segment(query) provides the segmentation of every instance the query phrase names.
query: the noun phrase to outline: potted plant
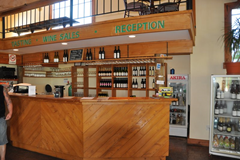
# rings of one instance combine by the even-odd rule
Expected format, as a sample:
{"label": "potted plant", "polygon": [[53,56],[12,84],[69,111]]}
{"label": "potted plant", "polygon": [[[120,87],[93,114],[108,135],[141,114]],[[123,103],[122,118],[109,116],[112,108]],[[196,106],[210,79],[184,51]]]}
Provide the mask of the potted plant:
{"label": "potted plant", "polygon": [[226,62],[224,63],[227,71],[227,74],[240,74],[240,18],[237,18],[234,23],[234,24],[230,29],[230,27],[226,29],[229,29],[225,32],[224,36],[225,46],[226,58]]}

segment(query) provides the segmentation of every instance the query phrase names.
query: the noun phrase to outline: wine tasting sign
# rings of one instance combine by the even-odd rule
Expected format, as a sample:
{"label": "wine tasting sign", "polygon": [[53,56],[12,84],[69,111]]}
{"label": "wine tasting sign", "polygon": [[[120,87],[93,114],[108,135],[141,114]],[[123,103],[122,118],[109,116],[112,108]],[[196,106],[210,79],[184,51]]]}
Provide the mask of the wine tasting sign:
{"label": "wine tasting sign", "polygon": [[174,31],[182,31],[180,30],[188,31],[189,37],[193,37],[194,32],[192,12],[190,11],[186,11],[184,12],[179,12],[176,14],[153,14],[145,16],[141,16],[134,18],[124,18],[112,20],[93,23],[84,25],[65,28],[57,30],[52,30],[35,33],[28,35],[3,40],[3,43],[0,43],[0,48],[4,49],[11,49],[15,48],[42,45],[65,42],[83,40],[89,40],[99,38],[109,37],[123,35],[147,33],[159,32]]}

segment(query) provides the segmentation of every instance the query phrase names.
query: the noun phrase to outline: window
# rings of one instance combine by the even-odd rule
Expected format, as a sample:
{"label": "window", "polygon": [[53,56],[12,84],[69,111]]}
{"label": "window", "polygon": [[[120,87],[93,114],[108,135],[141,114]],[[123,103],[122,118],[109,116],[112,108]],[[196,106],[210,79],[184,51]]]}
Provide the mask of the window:
{"label": "window", "polygon": [[[225,5],[225,23],[225,34],[231,30],[231,29],[235,27],[236,20],[240,20],[240,3],[238,0],[237,2],[227,3]],[[232,62],[237,61],[239,56],[240,56],[240,53],[235,53],[238,56],[234,56],[234,53],[235,52],[231,51],[226,47],[225,48],[225,62]],[[236,58],[233,58],[234,57]]]}
{"label": "window", "polygon": [[[239,25],[240,15],[240,9],[238,8],[236,9],[232,9],[231,14],[231,23],[232,21],[231,25],[231,29],[235,29],[237,24],[238,25]],[[235,58],[232,58],[232,61],[235,62],[239,59],[240,53],[238,52],[233,52],[233,50],[231,56]],[[237,55],[234,55],[235,54]]]}
{"label": "window", "polygon": [[[87,24],[92,23],[92,0],[73,0],[73,19],[79,23],[73,23],[73,26]],[[52,17],[53,19],[63,17],[69,17],[70,19],[70,0],[66,0],[68,1],[58,2],[60,3],[55,3],[52,8]],[[61,27],[56,27],[53,29],[59,28],[63,28]],[[69,25],[65,26],[68,27]]]}

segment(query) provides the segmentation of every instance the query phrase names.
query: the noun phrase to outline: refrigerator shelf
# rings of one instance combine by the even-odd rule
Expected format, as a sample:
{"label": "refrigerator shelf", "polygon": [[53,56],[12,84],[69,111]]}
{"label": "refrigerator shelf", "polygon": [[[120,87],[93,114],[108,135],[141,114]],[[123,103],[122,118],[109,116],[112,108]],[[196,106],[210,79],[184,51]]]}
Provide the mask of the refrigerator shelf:
{"label": "refrigerator shelf", "polygon": [[227,136],[238,137],[240,137],[240,132],[236,131],[231,131],[233,132],[229,133],[225,131],[223,131],[221,132],[216,129],[214,129],[214,134]]}
{"label": "refrigerator shelf", "polygon": [[220,100],[227,101],[240,101],[240,99],[235,99],[227,98],[219,99],[215,98],[215,102],[217,100],[222,101]]}
{"label": "refrigerator shelf", "polygon": [[240,151],[235,151],[230,149],[218,148],[213,147],[212,150],[212,151],[222,153],[232,154],[233,155],[240,156]]}
{"label": "refrigerator shelf", "polygon": [[230,114],[220,114],[218,115],[214,115],[214,117],[222,117],[225,118],[223,117],[227,118],[238,119],[240,119],[239,115],[237,118],[237,116],[233,116]]}

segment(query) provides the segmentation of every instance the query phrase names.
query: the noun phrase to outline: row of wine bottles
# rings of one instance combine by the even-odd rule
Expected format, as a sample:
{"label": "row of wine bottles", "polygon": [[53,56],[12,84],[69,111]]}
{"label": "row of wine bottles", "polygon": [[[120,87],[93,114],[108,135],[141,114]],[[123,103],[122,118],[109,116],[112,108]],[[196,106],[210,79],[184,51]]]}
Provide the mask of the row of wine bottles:
{"label": "row of wine bottles", "polygon": [[[146,88],[146,79],[143,79],[142,77],[140,88]],[[135,82],[133,78],[132,84],[132,88],[138,88],[138,85],[137,78]]]}
{"label": "row of wine bottles", "polygon": [[114,67],[114,76],[128,76],[128,67]]}
{"label": "row of wine bottles", "polygon": [[[140,66],[140,67],[139,71],[137,67],[133,67],[133,71],[132,72],[133,76],[146,76],[146,67],[144,66]],[[155,67],[149,67],[149,76],[154,76],[155,74],[155,72],[153,71],[155,71],[154,68]]]}
{"label": "row of wine bottles", "polygon": [[91,48],[89,52],[87,48],[86,59],[87,60],[92,60],[92,55]]}
{"label": "row of wine bottles", "polygon": [[[113,76],[128,76],[128,67],[114,67],[113,74]],[[146,68],[145,66],[141,66],[139,72],[137,68],[138,67],[133,67],[133,76],[146,76]],[[101,76],[111,76],[112,73],[111,68],[100,68],[98,72],[98,75]],[[154,67],[150,67],[149,74],[149,76],[153,76],[154,74]]]}
{"label": "row of wine bottles", "polygon": [[100,68],[98,72],[98,76],[111,76],[112,74],[111,68]]}
{"label": "row of wine bottles", "polygon": [[111,79],[101,79],[100,82],[100,87],[102,87],[111,88],[112,86],[112,84]]}
{"label": "row of wine bottles", "polygon": [[[59,54],[60,53],[56,52],[54,54],[53,62],[57,63],[60,62]],[[48,53],[44,53],[43,63],[50,63],[50,59]],[[63,62],[68,62],[68,54],[67,50],[64,50],[63,58]]]}
{"label": "row of wine bottles", "polygon": [[[127,88],[128,86],[128,78],[115,78],[114,81],[114,88]],[[140,87],[139,86],[136,78],[136,80],[133,79],[132,84],[132,88],[141,88],[143,88],[141,89],[146,88],[146,79],[144,79],[142,78],[141,82]],[[100,87],[104,87],[111,88],[112,86],[112,84],[111,79],[101,79],[100,82]],[[155,81],[153,78],[152,87],[153,88],[155,88]]]}
{"label": "row of wine bottles", "polygon": [[114,88],[128,88],[128,78],[115,78],[114,81]]}

